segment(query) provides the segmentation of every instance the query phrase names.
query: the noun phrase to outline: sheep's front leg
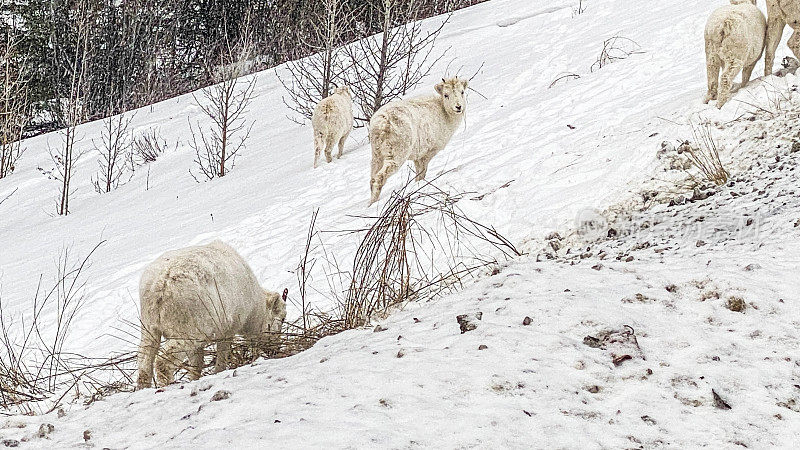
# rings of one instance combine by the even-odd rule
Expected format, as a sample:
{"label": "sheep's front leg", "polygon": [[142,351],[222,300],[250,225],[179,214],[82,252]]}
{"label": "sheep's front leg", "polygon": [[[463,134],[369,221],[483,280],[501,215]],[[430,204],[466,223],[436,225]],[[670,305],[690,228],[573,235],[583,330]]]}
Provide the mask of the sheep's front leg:
{"label": "sheep's front leg", "polygon": [[771,75],[776,51],[779,44],[786,24],[782,18],[773,16],[773,11],[770,11],[770,16],[767,25],[765,48],[765,67],[764,72],[765,76]]}
{"label": "sheep's front leg", "polygon": [[148,388],[152,386],[154,365],[161,339],[161,334],[148,329],[143,324],[141,330],[142,335],[140,344],[137,364],[138,368],[137,389]]}
{"label": "sheep's front leg", "polygon": [[202,370],[204,366],[204,346],[201,346],[194,349],[191,353],[189,357],[189,376],[191,380],[198,380],[202,375]]}
{"label": "sheep's front leg", "polygon": [[419,159],[414,161],[415,165],[416,173],[415,181],[421,181],[425,179],[429,163],[431,159],[431,156],[425,155]]}
{"label": "sheep's front leg", "polygon": [[217,349],[216,362],[214,370],[214,373],[218,373],[222,371],[227,370],[229,363],[229,358],[231,350],[231,342],[228,338],[217,343]]}

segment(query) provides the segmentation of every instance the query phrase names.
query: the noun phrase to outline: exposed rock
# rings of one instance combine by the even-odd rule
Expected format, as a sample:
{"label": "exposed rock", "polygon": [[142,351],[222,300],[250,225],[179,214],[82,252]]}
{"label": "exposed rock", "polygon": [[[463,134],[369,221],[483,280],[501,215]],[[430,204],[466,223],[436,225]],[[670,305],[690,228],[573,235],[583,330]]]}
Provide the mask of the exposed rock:
{"label": "exposed rock", "polygon": [[232,394],[230,391],[224,390],[220,390],[216,392],[215,392],[213,396],[211,397],[211,401],[218,401],[225,400],[230,398]]}
{"label": "exposed rock", "polygon": [[478,312],[471,314],[463,314],[456,317],[457,321],[460,326],[461,333],[463,334],[469,331],[476,329],[478,325],[478,321],[482,320],[482,312]]}

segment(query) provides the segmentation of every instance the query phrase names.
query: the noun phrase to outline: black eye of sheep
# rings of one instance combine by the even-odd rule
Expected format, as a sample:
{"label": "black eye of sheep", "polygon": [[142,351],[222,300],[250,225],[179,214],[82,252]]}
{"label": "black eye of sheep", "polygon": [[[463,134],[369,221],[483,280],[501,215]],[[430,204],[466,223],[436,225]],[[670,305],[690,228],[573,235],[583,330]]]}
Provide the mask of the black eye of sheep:
{"label": "black eye of sheep", "polygon": [[448,94],[444,94],[444,98],[449,98],[449,95]]}

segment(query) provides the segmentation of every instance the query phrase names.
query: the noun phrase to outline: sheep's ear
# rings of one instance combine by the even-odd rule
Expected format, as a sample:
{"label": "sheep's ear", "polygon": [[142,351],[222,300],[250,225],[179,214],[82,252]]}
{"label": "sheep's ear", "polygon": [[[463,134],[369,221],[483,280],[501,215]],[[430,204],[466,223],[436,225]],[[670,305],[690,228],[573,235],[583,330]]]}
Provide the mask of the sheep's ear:
{"label": "sheep's ear", "polygon": [[288,296],[288,288],[285,288],[283,291],[282,295],[281,297],[283,301],[287,301],[286,300]]}
{"label": "sheep's ear", "polygon": [[443,83],[440,83],[434,86],[436,91],[439,95],[443,95],[443,91],[444,85]]}

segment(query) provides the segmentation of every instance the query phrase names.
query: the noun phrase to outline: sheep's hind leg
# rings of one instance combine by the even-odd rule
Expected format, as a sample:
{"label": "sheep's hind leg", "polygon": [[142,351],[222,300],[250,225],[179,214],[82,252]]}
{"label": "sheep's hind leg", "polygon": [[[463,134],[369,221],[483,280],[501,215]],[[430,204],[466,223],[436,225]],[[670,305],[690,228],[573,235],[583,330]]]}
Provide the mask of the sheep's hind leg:
{"label": "sheep's hind leg", "polygon": [[321,155],[324,146],[324,142],[323,138],[315,133],[314,142],[315,155],[314,160],[314,168],[318,168],[318,161]]}
{"label": "sheep's hind leg", "polygon": [[720,83],[717,104],[717,108],[720,109],[730,100],[732,81],[736,75],[742,68],[743,64],[737,60],[733,60],[731,61],[727,61],[723,70]]}
{"label": "sheep's hind leg", "polygon": [[765,76],[771,75],[776,51],[781,39],[785,26],[785,22],[781,19],[777,17],[770,17],[768,21],[765,46],[765,68],[764,72]]}
{"label": "sheep's hind leg", "polygon": [[742,71],[742,80],[740,84],[736,87],[735,92],[738,92],[738,90],[746,86],[750,80],[753,71],[757,62],[757,61],[751,64],[744,67]]}
{"label": "sheep's hind leg", "polygon": [[376,174],[371,177],[371,196],[370,205],[376,202],[380,197],[380,193],[388,178],[398,171],[399,167],[399,164],[391,158],[386,158],[384,161],[383,166]]}
{"label": "sheep's hind leg", "polygon": [[161,386],[165,386],[174,382],[174,377],[177,367],[182,364],[186,357],[185,347],[183,343],[175,339],[166,339],[161,351],[157,356],[155,364],[157,385]]}
{"label": "sheep's hind leg", "polygon": [[346,141],[349,137],[349,133],[347,133],[339,140],[338,145],[338,150],[337,159],[341,158]]}
{"label": "sheep's hind leg", "polygon": [[137,389],[148,388],[152,386],[154,365],[161,339],[161,334],[154,330],[149,330],[142,324],[142,335],[139,348],[138,363],[138,368]]}
{"label": "sheep's hind leg", "polygon": [[335,143],[334,139],[330,138],[325,142],[325,156],[328,163],[332,163],[332,150],[335,144]]}
{"label": "sheep's hind leg", "polygon": [[788,40],[787,45],[792,51],[797,59],[800,60],[800,30],[795,29],[792,35]]}
{"label": "sheep's hind leg", "polygon": [[717,99],[719,84],[719,80],[720,66],[718,62],[713,58],[709,58],[707,62],[708,91],[704,99],[704,103],[708,103],[709,101]]}

